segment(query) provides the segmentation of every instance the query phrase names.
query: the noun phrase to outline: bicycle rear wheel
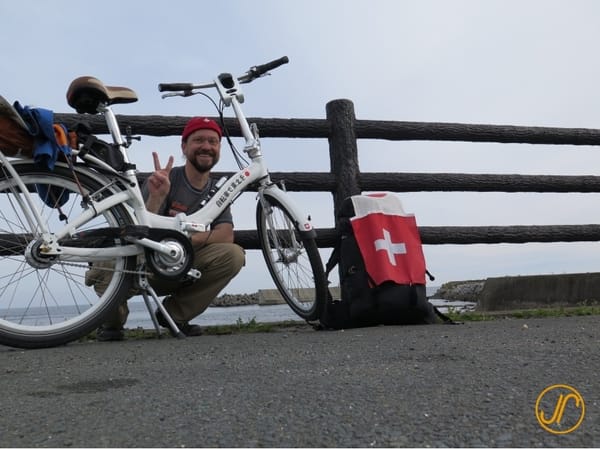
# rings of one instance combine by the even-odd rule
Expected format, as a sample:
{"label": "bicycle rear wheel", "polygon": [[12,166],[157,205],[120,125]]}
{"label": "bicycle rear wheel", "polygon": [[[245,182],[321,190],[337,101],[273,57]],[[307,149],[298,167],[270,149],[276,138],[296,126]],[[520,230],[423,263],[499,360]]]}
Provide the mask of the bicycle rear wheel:
{"label": "bicycle rear wheel", "polygon": [[318,319],[325,304],[327,293],[327,285],[321,258],[314,238],[307,237],[305,233],[300,232],[289,211],[274,198],[266,196],[257,203],[257,226],[259,239],[267,267],[277,287],[283,298],[296,314],[308,321]]}
{"label": "bicycle rear wheel", "polygon": [[[24,348],[36,348],[56,346],[78,339],[95,329],[131,288],[132,274],[127,274],[136,268],[136,256],[119,257],[107,262],[96,263],[98,275],[95,279],[86,278],[92,262],[71,262],[32,257],[27,247],[33,244],[37,231],[26,219],[26,207],[23,194],[17,189],[15,179],[0,166],[0,344]],[[28,190],[51,233],[64,226],[65,222],[81,213],[85,204],[79,187],[76,183],[70,170],[58,164],[52,172],[29,163],[14,163],[14,167]],[[87,235],[94,234],[92,230],[133,224],[133,220],[127,209],[120,204],[97,216],[76,232],[87,231]],[[94,196],[97,200],[114,193],[105,183],[79,170],[77,176],[84,194]],[[104,288],[102,292],[96,293],[92,284],[101,277]],[[104,244],[120,245],[119,239],[108,237],[104,237]],[[95,242],[84,239],[79,246],[92,247]]]}

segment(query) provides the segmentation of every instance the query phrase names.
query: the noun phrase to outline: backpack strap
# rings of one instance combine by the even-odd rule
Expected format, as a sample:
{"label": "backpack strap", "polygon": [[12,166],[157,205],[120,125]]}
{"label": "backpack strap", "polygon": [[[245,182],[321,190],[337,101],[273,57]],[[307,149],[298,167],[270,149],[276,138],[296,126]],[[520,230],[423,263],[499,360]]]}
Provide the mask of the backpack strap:
{"label": "backpack strap", "polygon": [[336,244],[326,264],[325,268],[325,272],[326,280],[329,276],[329,275],[335,266],[339,263],[340,259],[340,248],[339,244]]}
{"label": "backpack strap", "polygon": [[449,317],[441,312],[437,307],[433,306],[434,311],[437,316],[443,321],[443,324],[452,324],[450,325],[462,324],[461,322],[457,322],[453,320]]}

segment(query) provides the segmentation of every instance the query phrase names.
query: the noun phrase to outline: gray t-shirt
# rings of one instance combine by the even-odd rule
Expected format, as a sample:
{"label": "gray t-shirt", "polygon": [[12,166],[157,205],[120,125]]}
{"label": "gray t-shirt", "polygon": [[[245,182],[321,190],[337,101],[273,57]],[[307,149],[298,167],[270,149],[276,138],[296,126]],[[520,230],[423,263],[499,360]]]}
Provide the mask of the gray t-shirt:
{"label": "gray t-shirt", "polygon": [[[218,181],[214,179],[210,178],[206,186],[201,190],[197,189],[190,184],[185,174],[184,166],[173,167],[170,173],[170,178],[171,188],[164,203],[161,206],[158,213],[165,216],[173,216],[182,212],[189,215],[201,209],[205,200],[207,201],[215,192],[214,186]],[[221,223],[228,223],[233,224],[233,217],[229,206],[212,222],[212,226]],[[144,183],[142,190],[144,199],[147,199],[148,195],[147,183]]]}

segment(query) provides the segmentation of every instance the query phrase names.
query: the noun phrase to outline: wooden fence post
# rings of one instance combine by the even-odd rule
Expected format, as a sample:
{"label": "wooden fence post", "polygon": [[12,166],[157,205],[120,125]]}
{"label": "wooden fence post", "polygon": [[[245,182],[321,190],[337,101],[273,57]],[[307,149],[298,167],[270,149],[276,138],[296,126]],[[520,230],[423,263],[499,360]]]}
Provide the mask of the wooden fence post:
{"label": "wooden fence post", "polygon": [[330,166],[331,172],[334,176],[336,186],[333,193],[334,211],[336,217],[343,199],[349,196],[362,193],[359,179],[360,171],[358,161],[358,154],[355,127],[356,118],[352,101],[345,99],[339,99],[328,102],[326,106],[326,114],[330,129],[329,138]]}

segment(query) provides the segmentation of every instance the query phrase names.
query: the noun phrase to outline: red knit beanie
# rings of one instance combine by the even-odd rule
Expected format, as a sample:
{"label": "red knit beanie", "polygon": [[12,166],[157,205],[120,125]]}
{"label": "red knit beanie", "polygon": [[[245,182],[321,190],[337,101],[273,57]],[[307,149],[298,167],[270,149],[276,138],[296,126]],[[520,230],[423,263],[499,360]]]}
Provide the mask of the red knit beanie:
{"label": "red knit beanie", "polygon": [[183,131],[181,139],[185,141],[190,134],[200,129],[209,129],[217,132],[220,139],[222,136],[222,130],[220,126],[213,120],[203,117],[194,117],[188,121]]}

